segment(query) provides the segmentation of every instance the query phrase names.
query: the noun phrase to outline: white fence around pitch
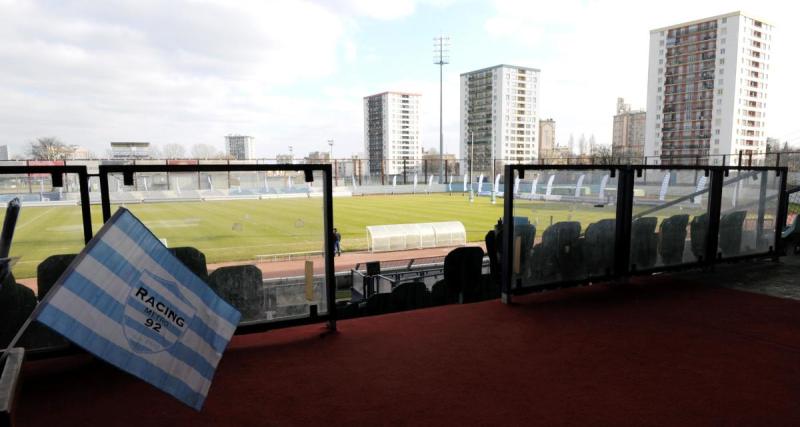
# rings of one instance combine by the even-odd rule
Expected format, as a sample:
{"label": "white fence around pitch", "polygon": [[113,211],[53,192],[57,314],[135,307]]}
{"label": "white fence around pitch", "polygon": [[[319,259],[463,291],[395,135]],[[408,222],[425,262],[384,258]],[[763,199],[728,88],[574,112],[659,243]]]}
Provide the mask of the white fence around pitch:
{"label": "white fence around pitch", "polygon": [[368,250],[372,252],[391,251],[464,245],[466,244],[466,231],[464,225],[458,221],[445,222],[367,226],[367,234]]}

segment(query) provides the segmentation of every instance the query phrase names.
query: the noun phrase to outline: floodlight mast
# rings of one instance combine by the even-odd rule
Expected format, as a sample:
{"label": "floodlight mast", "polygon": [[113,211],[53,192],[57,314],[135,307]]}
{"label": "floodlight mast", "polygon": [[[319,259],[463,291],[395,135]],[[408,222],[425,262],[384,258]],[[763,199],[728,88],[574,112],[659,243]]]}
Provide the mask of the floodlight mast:
{"label": "floodlight mast", "polygon": [[449,64],[449,48],[450,46],[449,37],[443,36],[434,38],[434,64],[440,66],[440,76],[439,123],[439,140],[440,174],[439,179],[440,183],[444,183],[444,174],[443,139],[443,121],[442,117],[443,107],[443,67],[445,64]]}

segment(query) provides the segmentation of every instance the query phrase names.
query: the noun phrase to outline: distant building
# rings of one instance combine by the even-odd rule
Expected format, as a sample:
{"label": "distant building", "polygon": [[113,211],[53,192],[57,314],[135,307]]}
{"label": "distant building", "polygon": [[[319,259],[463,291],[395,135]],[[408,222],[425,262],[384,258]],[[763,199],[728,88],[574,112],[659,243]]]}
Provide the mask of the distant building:
{"label": "distant building", "polygon": [[368,157],[370,174],[398,174],[417,169],[422,152],[420,133],[420,95],[411,93],[399,92],[385,92],[374,95],[364,97],[364,141],[365,151]]}
{"label": "distant building", "polygon": [[720,155],[736,155],[741,151],[745,156],[766,151],[766,128],[767,86],[773,30],[773,26],[763,20],[736,12],[651,30],[650,35],[645,155],[658,156],[661,163],[694,163],[698,157],[704,159],[713,158],[712,163],[721,164]]}
{"label": "distant building", "polygon": [[[432,150],[426,152],[423,150],[422,158],[423,162],[421,172],[427,172],[428,175],[438,175],[441,169],[440,162],[440,156],[438,151]],[[451,176],[459,173],[459,163],[454,154],[445,154],[442,156],[446,169],[446,175]]]}
{"label": "distant building", "polygon": [[640,158],[644,156],[645,140],[646,112],[643,110],[631,110],[630,104],[625,104],[623,98],[617,98],[617,107],[613,122],[612,151],[612,156],[617,157]]}
{"label": "distant building", "polygon": [[326,151],[315,151],[308,154],[308,155],[305,159],[305,164],[319,164],[330,163],[330,153]]}
{"label": "distant building", "polygon": [[150,142],[110,142],[111,150],[111,158],[115,160],[128,160],[147,159],[151,157]]}
{"label": "distant building", "polygon": [[292,164],[293,162],[293,154],[278,154],[276,157],[276,162],[279,164]]}
{"label": "distant building", "polygon": [[[492,67],[461,74],[460,79],[460,157],[464,159],[474,156],[474,164],[473,171],[484,172],[500,171],[504,161],[519,163],[531,162],[538,157],[538,117],[537,110],[539,91],[539,69],[507,65],[499,65]],[[492,159],[497,160],[493,165]]]}
{"label": "distant building", "polygon": [[250,160],[255,158],[254,151],[254,137],[241,135],[229,135],[225,137],[225,148],[227,157],[234,160]]}
{"label": "distant building", "polygon": [[8,155],[8,146],[6,145],[0,145],[0,161],[4,161],[9,160]]}
{"label": "distant building", "polygon": [[545,159],[554,157],[556,147],[555,140],[555,120],[553,119],[539,120],[539,153],[538,158]]}
{"label": "distant building", "polygon": [[86,147],[76,146],[72,151],[69,156],[69,160],[84,160],[95,159],[96,155],[87,148]]}

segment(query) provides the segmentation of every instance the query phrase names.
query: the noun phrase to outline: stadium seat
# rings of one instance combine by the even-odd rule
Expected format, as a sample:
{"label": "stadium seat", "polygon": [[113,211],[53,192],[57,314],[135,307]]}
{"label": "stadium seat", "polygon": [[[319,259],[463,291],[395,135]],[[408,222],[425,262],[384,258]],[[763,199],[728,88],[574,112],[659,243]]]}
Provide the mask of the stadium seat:
{"label": "stadium seat", "polygon": [[190,270],[203,280],[207,282],[209,280],[206,261],[204,253],[193,247],[176,247],[168,249],[174,255]]}
{"label": "stadium seat", "polygon": [[720,227],[719,248],[724,256],[734,256],[739,254],[741,250],[743,226],[747,213],[746,211],[736,211],[722,215],[720,222]]}
{"label": "stadium seat", "polygon": [[366,315],[376,315],[388,313],[392,311],[392,295],[389,293],[378,293],[372,295],[367,299],[364,311]]}
{"label": "stadium seat", "polygon": [[448,302],[452,300],[454,294],[459,296],[457,301],[464,302],[471,302],[480,300],[482,292],[481,287],[482,268],[484,253],[480,247],[459,247],[450,252],[445,258],[444,265],[445,299]]}
{"label": "stadium seat", "polygon": [[402,311],[422,308],[430,306],[431,302],[431,296],[425,284],[421,282],[411,282],[401,284],[394,288],[391,293],[392,307],[392,311]]}
{"label": "stadium seat", "polygon": [[535,241],[536,229],[535,225],[528,223],[523,223],[521,224],[515,224],[513,232],[514,231],[515,238],[520,238],[520,252],[519,256],[520,268],[519,272],[525,272],[528,268],[528,264],[530,259],[530,255]]}
{"label": "stadium seat", "polygon": [[645,269],[654,266],[657,260],[658,242],[658,237],[655,232],[656,226],[658,219],[655,217],[645,217],[636,219],[632,224],[631,235],[631,259],[632,269]]}
{"label": "stadium seat", "polygon": [[16,283],[13,274],[10,272],[3,282],[0,288],[0,346],[5,349],[37,305],[37,300],[33,291],[27,287]]}
{"label": "stadium seat", "polygon": [[669,217],[661,222],[659,229],[659,253],[661,257],[663,265],[670,265],[682,263],[689,220],[689,215],[685,214],[680,214]]}
{"label": "stadium seat", "polygon": [[698,215],[693,218],[690,223],[690,232],[691,248],[692,252],[697,259],[701,261],[705,258],[705,254],[707,243],[707,235],[709,223],[708,214],[701,214],[703,215]]}
{"label": "stadium seat", "polygon": [[588,226],[585,232],[583,247],[585,261],[588,275],[593,276],[598,276],[610,274],[614,266],[615,235],[616,225],[616,219],[603,219]]}
{"label": "stadium seat", "polygon": [[535,245],[531,252],[530,269],[530,277],[533,283],[544,283],[576,277],[581,275],[584,271],[585,266],[582,262],[582,254],[580,237],[581,223],[574,221],[566,221],[553,224],[543,232],[541,243]]}
{"label": "stadium seat", "polygon": [[221,297],[242,313],[241,321],[259,320],[264,315],[264,297],[263,276],[261,270],[252,265],[222,267],[214,271],[209,277],[209,286]]}
{"label": "stadium seat", "polygon": [[37,267],[37,275],[38,297],[40,302],[64,272],[77,255],[75,254],[63,254],[61,255],[54,255],[50,256],[41,262]]}
{"label": "stadium seat", "polygon": [[459,294],[457,290],[447,290],[447,284],[444,279],[435,282],[431,289],[431,305],[441,305],[458,303]]}
{"label": "stadium seat", "polygon": [[337,316],[341,319],[346,319],[358,317],[362,315],[362,313],[359,302],[342,302],[337,304]]}
{"label": "stadium seat", "polygon": [[495,230],[490,230],[485,237],[485,244],[490,263],[490,280],[499,287],[501,279],[501,268],[499,263],[497,241],[497,234]]}
{"label": "stadium seat", "polygon": [[795,215],[790,225],[784,228],[781,235],[783,242],[788,252],[796,255],[800,253],[800,223],[800,215]]}

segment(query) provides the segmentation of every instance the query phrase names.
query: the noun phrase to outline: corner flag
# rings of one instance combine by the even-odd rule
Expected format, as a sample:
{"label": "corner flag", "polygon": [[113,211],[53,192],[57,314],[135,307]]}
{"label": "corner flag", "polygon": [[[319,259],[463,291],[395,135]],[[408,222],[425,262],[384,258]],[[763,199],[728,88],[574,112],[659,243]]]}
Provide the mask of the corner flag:
{"label": "corner flag", "polygon": [[53,329],[96,356],[172,395],[193,408],[200,410],[207,395],[216,368],[240,318],[240,313],[220,297],[167,250],[151,232],[127,209],[121,207],[102,228],[65,272],[37,308],[33,318]]}

